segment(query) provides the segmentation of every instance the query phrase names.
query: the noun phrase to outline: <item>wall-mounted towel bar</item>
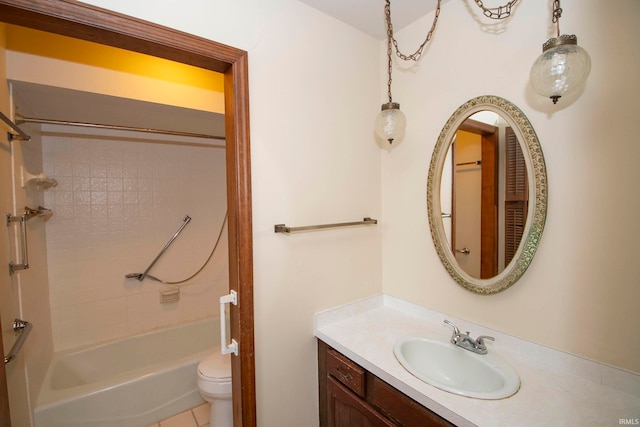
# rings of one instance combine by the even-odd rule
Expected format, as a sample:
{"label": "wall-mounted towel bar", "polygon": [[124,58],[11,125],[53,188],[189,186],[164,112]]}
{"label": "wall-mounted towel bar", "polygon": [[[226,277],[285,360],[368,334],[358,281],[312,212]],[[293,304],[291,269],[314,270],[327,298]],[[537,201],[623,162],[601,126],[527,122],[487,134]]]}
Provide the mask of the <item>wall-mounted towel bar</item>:
{"label": "wall-mounted towel bar", "polygon": [[33,325],[29,322],[15,318],[13,325],[13,329],[15,333],[18,337],[14,344],[7,355],[8,356],[4,356],[4,363],[6,364],[10,362],[18,355],[28,336],[31,331]]}
{"label": "wall-mounted towel bar", "polygon": [[345,227],[349,226],[364,225],[373,225],[378,223],[377,219],[372,219],[366,216],[362,221],[339,223],[318,225],[306,226],[292,227],[288,227],[283,224],[278,224],[274,226],[274,233],[282,233],[289,234],[294,232],[309,231],[330,228]]}
{"label": "wall-mounted towel bar", "polygon": [[467,162],[457,163],[456,166],[476,165],[481,165],[482,163],[482,161],[481,160],[477,160],[475,161],[471,161]]}
{"label": "wall-mounted towel bar", "polygon": [[8,132],[9,140],[14,140],[12,139],[28,141],[32,138],[23,131],[14,123],[6,116],[0,111],[0,119],[8,125],[15,133]]}

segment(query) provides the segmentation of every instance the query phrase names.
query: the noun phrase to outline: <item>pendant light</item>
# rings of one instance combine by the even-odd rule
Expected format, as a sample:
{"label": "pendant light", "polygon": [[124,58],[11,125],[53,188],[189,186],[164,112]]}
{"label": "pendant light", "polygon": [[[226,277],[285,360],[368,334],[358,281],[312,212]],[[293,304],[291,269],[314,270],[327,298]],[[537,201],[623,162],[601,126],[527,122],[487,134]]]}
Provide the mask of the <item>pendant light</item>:
{"label": "pendant light", "polygon": [[580,88],[586,80],[589,74],[591,66],[590,58],[587,52],[577,45],[577,37],[573,35],[560,35],[559,21],[562,11],[559,0],[553,0],[553,16],[552,21],[557,27],[557,37],[549,39],[543,46],[543,52],[534,63],[530,72],[530,83],[533,89],[540,95],[551,98],[555,105],[559,98]]}
{"label": "pendant light", "polygon": [[417,61],[421,56],[425,45],[432,37],[440,11],[441,0],[437,0],[437,5],[434,20],[425,40],[414,54],[410,55],[405,55],[400,52],[398,48],[398,44],[393,35],[393,28],[391,20],[390,0],[386,0],[384,11],[387,29],[387,68],[388,78],[387,82],[388,94],[388,103],[382,104],[381,111],[375,121],[375,133],[383,140],[388,141],[390,148],[395,141],[401,140],[404,135],[406,124],[406,120],[405,116],[400,110],[400,103],[393,102],[391,89],[392,77],[392,60],[391,56],[393,48],[395,46],[397,56],[405,61],[410,60]]}

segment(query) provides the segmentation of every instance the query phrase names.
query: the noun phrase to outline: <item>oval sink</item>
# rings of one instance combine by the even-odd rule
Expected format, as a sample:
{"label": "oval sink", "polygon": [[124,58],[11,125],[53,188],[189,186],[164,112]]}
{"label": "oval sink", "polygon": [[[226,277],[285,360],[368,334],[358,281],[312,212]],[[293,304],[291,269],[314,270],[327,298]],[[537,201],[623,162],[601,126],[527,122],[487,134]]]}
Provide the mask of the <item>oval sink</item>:
{"label": "oval sink", "polygon": [[500,399],[508,397],[516,393],[520,386],[520,380],[518,375],[511,365],[493,352],[483,355],[477,354],[459,347],[447,342],[421,337],[406,337],[397,341],[394,347],[394,354],[404,368],[421,380],[443,390],[456,394],[469,397],[483,399]]}

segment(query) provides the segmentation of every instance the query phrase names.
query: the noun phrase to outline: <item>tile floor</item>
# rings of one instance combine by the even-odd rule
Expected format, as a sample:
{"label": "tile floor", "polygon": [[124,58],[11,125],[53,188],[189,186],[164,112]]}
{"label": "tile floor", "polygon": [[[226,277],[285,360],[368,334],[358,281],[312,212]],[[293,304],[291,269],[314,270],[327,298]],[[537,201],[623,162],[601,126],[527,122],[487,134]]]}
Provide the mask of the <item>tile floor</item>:
{"label": "tile floor", "polygon": [[210,404],[207,402],[203,403],[203,404],[181,413],[151,425],[147,427],[214,427],[209,425],[210,411]]}

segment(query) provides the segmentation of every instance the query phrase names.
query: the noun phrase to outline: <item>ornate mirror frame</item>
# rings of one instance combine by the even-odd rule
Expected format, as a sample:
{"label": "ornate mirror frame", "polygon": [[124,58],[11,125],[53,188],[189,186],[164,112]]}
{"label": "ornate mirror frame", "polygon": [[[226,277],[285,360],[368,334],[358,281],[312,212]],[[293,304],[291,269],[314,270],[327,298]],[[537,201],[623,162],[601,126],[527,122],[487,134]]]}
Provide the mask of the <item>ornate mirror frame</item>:
{"label": "ornate mirror frame", "polygon": [[[430,230],[436,250],[446,270],[457,283],[472,292],[487,295],[502,291],[513,285],[524,273],[532,261],[542,235],[546,217],[547,203],[547,180],[545,164],[541,147],[535,131],[527,118],[516,105],[498,96],[485,95],[474,98],[461,105],[447,121],[438,138],[431,160],[428,174],[427,193],[427,202]],[[515,256],[502,272],[490,279],[480,279],[472,277],[460,268],[452,252],[446,236],[441,213],[441,179],[446,156],[453,139],[460,125],[474,113],[488,110],[500,115],[514,131],[521,146],[528,172],[529,198],[527,220],[521,241]]]}

